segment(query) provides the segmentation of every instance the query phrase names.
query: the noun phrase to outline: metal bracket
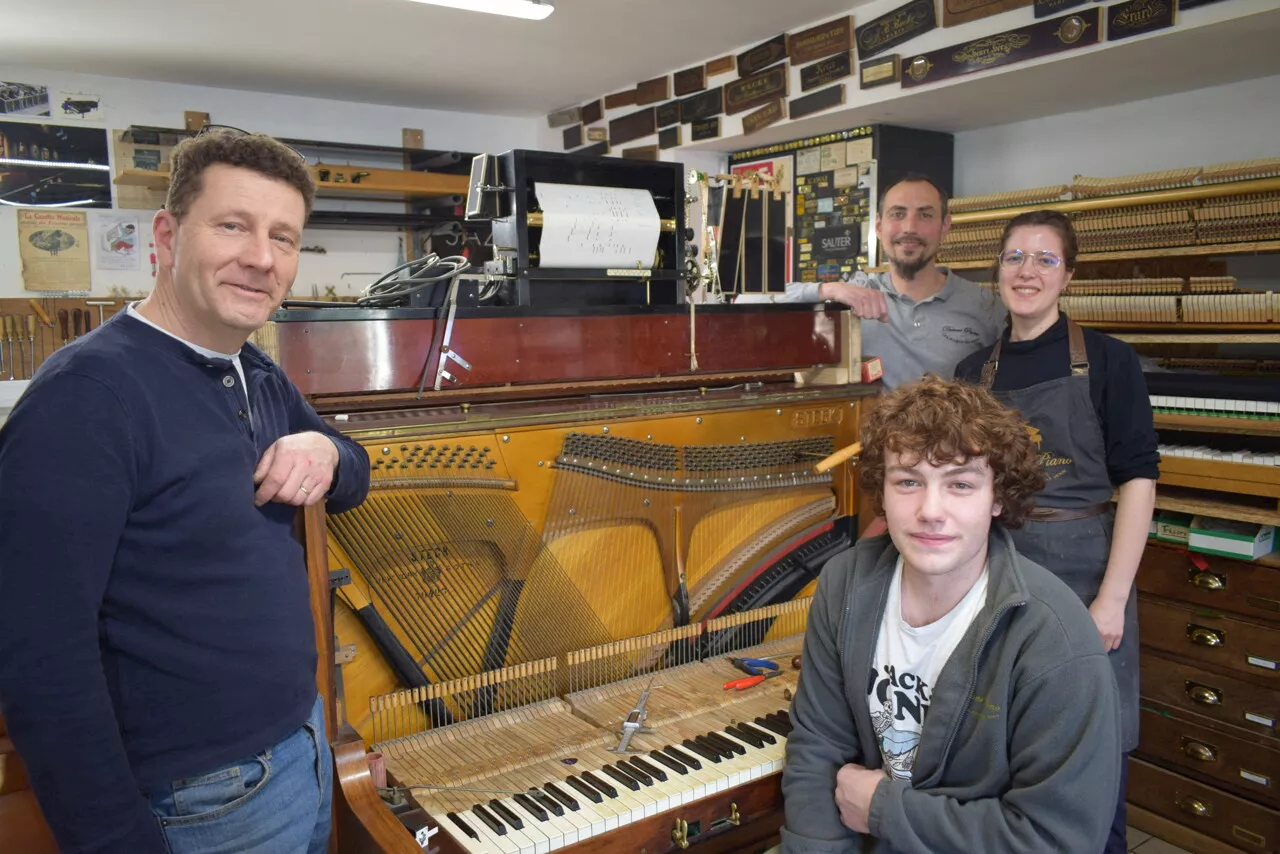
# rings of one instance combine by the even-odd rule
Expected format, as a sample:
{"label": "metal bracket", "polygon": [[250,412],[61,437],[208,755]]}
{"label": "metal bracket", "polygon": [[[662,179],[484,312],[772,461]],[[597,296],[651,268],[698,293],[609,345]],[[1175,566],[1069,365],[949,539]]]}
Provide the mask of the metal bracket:
{"label": "metal bracket", "polygon": [[357,648],[355,644],[346,644],[339,647],[335,650],[335,664],[340,665],[347,664],[355,659],[357,652]]}
{"label": "metal bracket", "polygon": [[340,569],[329,572],[330,588],[332,590],[349,585],[351,581],[350,569]]}

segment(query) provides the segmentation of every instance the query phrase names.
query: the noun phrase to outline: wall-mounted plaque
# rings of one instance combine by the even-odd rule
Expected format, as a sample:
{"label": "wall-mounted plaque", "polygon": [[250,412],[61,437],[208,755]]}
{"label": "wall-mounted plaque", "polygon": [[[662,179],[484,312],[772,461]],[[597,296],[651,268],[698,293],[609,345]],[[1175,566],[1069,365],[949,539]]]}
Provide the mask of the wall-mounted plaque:
{"label": "wall-mounted plaque", "polygon": [[637,93],[634,89],[607,95],[604,99],[604,105],[606,109],[613,109],[636,104]]}
{"label": "wall-mounted plaque", "polygon": [[655,114],[655,108],[649,107],[609,121],[609,141],[611,145],[618,145],[656,133]]}
{"label": "wall-mounted plaque", "polygon": [[788,36],[788,57],[793,65],[803,65],[818,59],[850,50],[852,46],[853,32],[851,15],[842,17]]}
{"label": "wall-mounted plaque", "polygon": [[660,105],[656,107],[656,124],[658,128],[661,128],[680,123],[681,119],[680,110],[680,100],[672,100]]}
{"label": "wall-mounted plaque", "polygon": [[943,0],[942,23],[944,27],[949,27],[1030,5],[1034,0]]}
{"label": "wall-mounted plaque", "polygon": [[785,34],[781,34],[742,53],[737,56],[737,68],[740,76],[745,77],[752,75],[778,62],[787,57],[787,39]]}
{"label": "wall-mounted plaque", "polygon": [[604,113],[603,99],[598,99],[582,106],[581,123],[588,125],[593,124],[602,120]]}
{"label": "wall-mounted plaque", "polygon": [[554,128],[581,122],[581,107],[573,107],[555,111],[547,116],[549,127]]}
{"label": "wall-mounted plaque", "polygon": [[587,129],[587,138],[588,142],[596,142],[607,141],[608,135],[607,129],[602,127],[592,127]]}
{"label": "wall-mounted plaque", "polygon": [[1128,0],[1128,2],[1118,3],[1107,8],[1108,23],[1107,28],[1107,40],[1113,41],[1145,34],[1173,26],[1175,21],[1175,0]]}
{"label": "wall-mounted plaque", "polygon": [[681,122],[687,123],[719,115],[724,112],[723,87],[717,87],[685,98],[680,101],[680,118]]}
{"label": "wall-mounted plaque", "polygon": [[800,74],[802,91],[806,91],[830,84],[851,75],[852,71],[852,53],[847,51],[819,61],[801,69]]}
{"label": "wall-mounted plaque", "polygon": [[1190,9],[1213,4],[1214,3],[1221,2],[1223,0],[1179,0],[1178,8],[1183,11]]}
{"label": "wall-mounted plaque", "polygon": [[706,68],[703,64],[695,67],[676,72],[673,77],[674,81],[673,94],[677,97],[685,96],[700,91],[706,87]]}
{"label": "wall-mounted plaque", "polygon": [[732,82],[724,86],[724,102],[725,112],[731,115],[751,109],[779,97],[784,98],[788,95],[788,67],[784,62],[756,74]]}
{"label": "wall-mounted plaque", "polygon": [[681,143],[681,127],[678,125],[660,131],[658,137],[658,144],[660,149],[668,149],[678,147]]}
{"label": "wall-mounted plaque", "polygon": [[635,147],[623,150],[622,155],[624,159],[648,160],[655,161],[659,159],[659,145],[648,145],[644,146]]}
{"label": "wall-mounted plaque", "polygon": [[692,141],[699,141],[717,138],[720,136],[720,117],[715,117],[693,122],[691,133]]}
{"label": "wall-mounted plaque", "polygon": [[1080,12],[1038,22],[1033,24],[902,60],[902,87],[908,88],[1095,44],[1100,41],[1101,8],[1093,7]]}
{"label": "wall-mounted plaque", "polygon": [[661,77],[639,83],[636,90],[637,95],[636,100],[637,105],[646,105],[663,101],[671,97],[669,76]]}
{"label": "wall-mounted plaque", "polygon": [[933,29],[937,26],[934,0],[912,0],[909,3],[856,28],[856,40],[859,57],[865,59],[892,48]]}
{"label": "wall-mounted plaque", "polygon": [[563,132],[564,150],[570,150],[577,148],[583,144],[583,126],[580,124],[576,124],[567,128]]}
{"label": "wall-mounted plaque", "polygon": [[736,69],[736,56],[726,56],[707,62],[705,66],[707,76],[710,77],[722,74],[733,73]]}
{"label": "wall-mounted plaque", "polygon": [[793,120],[827,109],[845,104],[845,84],[842,83],[793,100],[789,104],[789,117]]}
{"label": "wall-mounted plaque", "polygon": [[573,154],[588,156],[605,156],[609,154],[610,150],[608,141],[597,143],[574,151]]}
{"label": "wall-mounted plaque", "polygon": [[1090,0],[1034,0],[1034,17],[1039,18],[1048,17],[1085,4]]}
{"label": "wall-mounted plaque", "polygon": [[784,101],[780,98],[769,103],[757,110],[743,117],[742,121],[744,134],[751,134],[763,129],[781,120],[785,116]]}
{"label": "wall-mounted plaque", "polygon": [[900,59],[898,54],[889,54],[860,64],[859,69],[860,89],[867,89],[900,81]]}

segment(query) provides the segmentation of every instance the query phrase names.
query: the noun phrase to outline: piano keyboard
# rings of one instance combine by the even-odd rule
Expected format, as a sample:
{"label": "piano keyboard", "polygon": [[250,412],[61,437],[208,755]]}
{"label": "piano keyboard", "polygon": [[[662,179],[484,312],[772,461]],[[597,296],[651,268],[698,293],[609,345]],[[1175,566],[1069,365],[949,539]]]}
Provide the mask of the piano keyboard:
{"label": "piano keyboard", "polygon": [[1190,459],[1230,463],[1238,463],[1263,466],[1280,466],[1280,454],[1242,450],[1222,450],[1207,446],[1158,445],[1158,450],[1162,457],[1180,457]]}
{"label": "piano keyboard", "polygon": [[1249,400],[1223,399],[1207,397],[1194,397],[1152,394],[1150,398],[1152,408],[1156,413],[1264,420],[1280,420],[1280,402]]}

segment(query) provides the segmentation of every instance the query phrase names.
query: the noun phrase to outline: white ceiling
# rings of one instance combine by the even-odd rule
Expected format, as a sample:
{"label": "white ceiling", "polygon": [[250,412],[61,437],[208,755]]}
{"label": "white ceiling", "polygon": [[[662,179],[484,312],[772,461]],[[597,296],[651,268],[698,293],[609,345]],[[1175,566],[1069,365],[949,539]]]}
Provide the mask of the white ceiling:
{"label": "white ceiling", "polygon": [[595,97],[849,10],[867,0],[553,0],[557,10],[545,21],[535,22],[450,9],[401,0],[46,0],[0,0],[0,57],[8,64],[198,85],[302,95],[372,103],[512,115],[538,115]]}

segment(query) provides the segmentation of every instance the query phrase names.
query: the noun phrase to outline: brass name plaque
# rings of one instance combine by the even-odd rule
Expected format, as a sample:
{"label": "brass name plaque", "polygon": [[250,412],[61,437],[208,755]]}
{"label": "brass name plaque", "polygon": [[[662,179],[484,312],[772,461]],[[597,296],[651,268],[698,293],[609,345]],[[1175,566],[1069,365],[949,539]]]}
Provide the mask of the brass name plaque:
{"label": "brass name plaque", "polygon": [[770,126],[783,118],[785,113],[783,106],[785,102],[781,99],[776,99],[763,107],[743,117],[742,123],[745,134],[751,134]]}
{"label": "brass name plaque", "polygon": [[600,127],[587,128],[587,140],[590,142],[599,142],[606,141],[608,137],[606,128]]}
{"label": "brass name plaque", "polygon": [[739,74],[744,77],[754,74],[774,64],[787,57],[787,39],[785,34],[781,34],[737,56],[737,66]]}
{"label": "brass name plaque", "polygon": [[674,76],[674,90],[673,94],[677,97],[685,96],[700,91],[706,87],[706,66],[702,65],[676,72]]}
{"label": "brass name plaque", "polygon": [[913,0],[905,5],[856,28],[856,39],[859,56],[865,59],[897,46],[937,27],[934,0]]}
{"label": "brass name plaque", "polygon": [[720,117],[715,117],[698,121],[693,123],[691,133],[692,141],[699,141],[718,138],[720,135]]}
{"label": "brass name plaque", "polygon": [[788,68],[785,63],[776,65],[754,75],[724,85],[724,100],[725,112],[731,115],[751,109],[779,97],[784,98],[788,95]]}
{"label": "brass name plaque", "polygon": [[834,82],[852,75],[852,53],[847,51],[802,68],[800,74],[802,91],[808,91]]}
{"label": "brass name plaque", "polygon": [[724,112],[724,106],[723,87],[717,87],[688,97],[681,100],[680,105],[680,116],[681,122],[687,123],[719,115]]}
{"label": "brass name plaque", "polygon": [[851,15],[842,17],[788,36],[788,55],[793,65],[802,65],[829,56],[850,50],[852,46],[853,32]]}
{"label": "brass name plaque", "polygon": [[867,89],[900,81],[900,58],[898,54],[890,54],[883,57],[865,62],[860,65],[860,88]]}
{"label": "brass name plaque", "polygon": [[1131,0],[1108,7],[1107,40],[1113,41],[1142,35],[1173,26],[1175,21],[1174,0]]}

